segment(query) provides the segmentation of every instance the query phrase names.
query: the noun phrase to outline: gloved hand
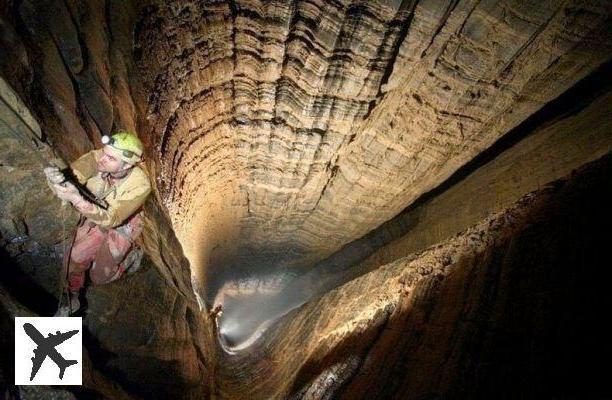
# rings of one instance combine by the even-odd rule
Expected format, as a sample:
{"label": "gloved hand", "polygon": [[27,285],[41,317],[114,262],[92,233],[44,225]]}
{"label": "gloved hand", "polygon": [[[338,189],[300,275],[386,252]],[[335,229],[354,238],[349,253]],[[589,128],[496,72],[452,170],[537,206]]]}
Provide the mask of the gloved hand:
{"label": "gloved hand", "polygon": [[60,172],[59,168],[55,167],[47,167],[43,169],[43,171],[46,177],[47,184],[53,193],[57,196],[58,194],[55,188],[55,185],[60,183],[64,181],[65,179],[64,175]]}
{"label": "gloved hand", "polygon": [[77,188],[71,182],[65,181],[67,182],[53,184],[53,189],[56,194],[60,199],[68,202],[73,203],[79,202],[82,198]]}

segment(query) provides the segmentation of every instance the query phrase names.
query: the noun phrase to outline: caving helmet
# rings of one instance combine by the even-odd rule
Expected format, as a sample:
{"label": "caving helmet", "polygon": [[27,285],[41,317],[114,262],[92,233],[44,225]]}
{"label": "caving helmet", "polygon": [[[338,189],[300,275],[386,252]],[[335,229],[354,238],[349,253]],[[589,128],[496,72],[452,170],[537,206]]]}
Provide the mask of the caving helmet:
{"label": "caving helmet", "polygon": [[118,158],[126,162],[133,165],[141,161],[144,147],[139,138],[133,133],[125,131],[120,131],[111,136],[105,135],[102,138],[102,143],[110,147]]}

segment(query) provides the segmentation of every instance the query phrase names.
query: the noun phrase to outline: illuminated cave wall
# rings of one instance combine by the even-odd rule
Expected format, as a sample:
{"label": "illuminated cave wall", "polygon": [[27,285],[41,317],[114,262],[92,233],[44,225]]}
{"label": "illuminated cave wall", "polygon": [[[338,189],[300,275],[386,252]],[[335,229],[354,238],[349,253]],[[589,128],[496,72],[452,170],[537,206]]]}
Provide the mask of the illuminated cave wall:
{"label": "illuminated cave wall", "polygon": [[264,269],[306,268],[399,213],[420,195],[442,183],[454,171],[610,57],[609,2],[594,2],[587,7],[572,3],[440,1],[358,2],[181,2],[152,3],[141,12],[136,22],[135,53],[145,97],[146,136],[150,137],[158,160],[159,186],[177,232],[200,280],[213,280]]}

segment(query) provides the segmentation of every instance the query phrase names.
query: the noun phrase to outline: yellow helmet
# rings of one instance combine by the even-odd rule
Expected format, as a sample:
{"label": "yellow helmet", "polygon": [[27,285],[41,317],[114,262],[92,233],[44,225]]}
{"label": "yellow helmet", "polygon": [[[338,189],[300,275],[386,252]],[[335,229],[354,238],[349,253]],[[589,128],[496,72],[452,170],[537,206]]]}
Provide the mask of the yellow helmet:
{"label": "yellow helmet", "polygon": [[135,164],[141,161],[144,147],[139,138],[133,133],[125,131],[121,131],[114,134],[110,137],[105,134],[102,138],[102,143],[115,149],[120,151],[116,153],[122,160],[130,164]]}

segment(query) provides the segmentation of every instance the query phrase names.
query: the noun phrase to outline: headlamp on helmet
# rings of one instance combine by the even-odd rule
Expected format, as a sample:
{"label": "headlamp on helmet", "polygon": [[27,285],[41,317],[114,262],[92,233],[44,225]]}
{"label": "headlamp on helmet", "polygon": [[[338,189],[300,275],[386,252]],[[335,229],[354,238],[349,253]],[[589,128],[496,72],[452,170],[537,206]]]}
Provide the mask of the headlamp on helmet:
{"label": "headlamp on helmet", "polygon": [[101,138],[102,143],[119,151],[119,156],[122,160],[131,164],[134,164],[141,161],[143,150],[143,145],[136,135],[130,132],[119,132],[111,136],[105,135]]}

